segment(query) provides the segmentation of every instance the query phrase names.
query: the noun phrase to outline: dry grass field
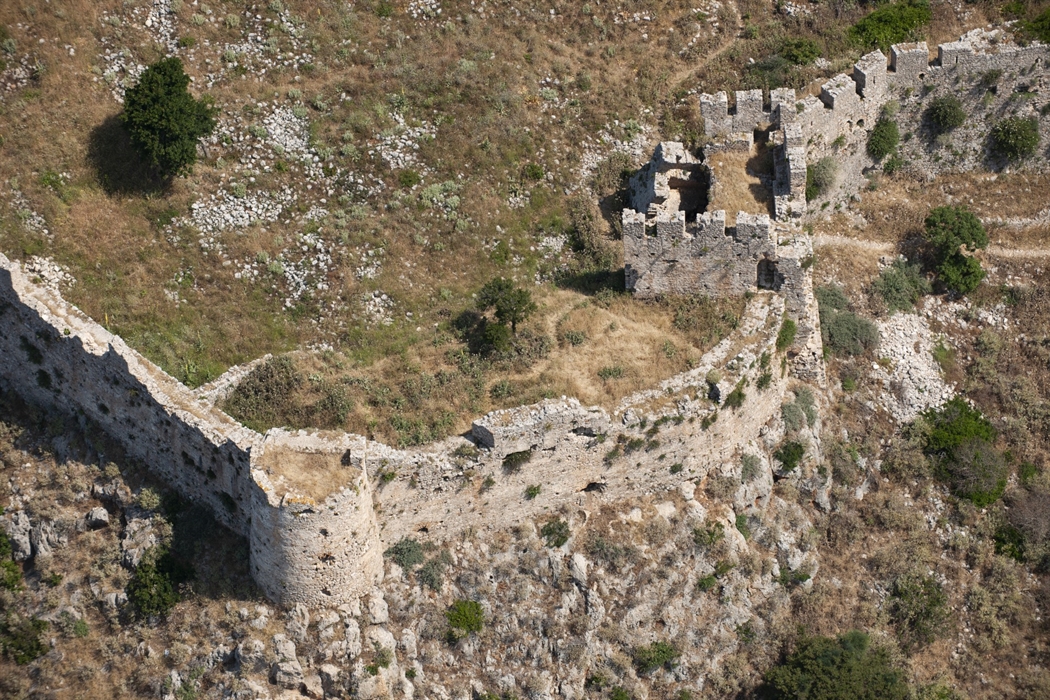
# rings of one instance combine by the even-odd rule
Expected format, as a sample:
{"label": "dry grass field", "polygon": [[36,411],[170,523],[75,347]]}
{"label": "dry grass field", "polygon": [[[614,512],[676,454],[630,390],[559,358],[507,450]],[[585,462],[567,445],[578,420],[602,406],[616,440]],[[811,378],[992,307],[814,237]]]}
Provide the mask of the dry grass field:
{"label": "dry grass field", "polygon": [[[678,0],[651,0],[639,3],[367,2],[150,3],[73,1],[2,4],[3,48],[0,99],[0,251],[16,258],[44,255],[66,266],[77,282],[64,291],[72,300],[181,380],[196,386],[266,352],[331,347],[359,368],[430,342],[430,327],[471,306],[471,296],[487,280],[500,275],[537,286],[539,296],[576,294],[580,304],[603,285],[601,272],[615,272],[621,168],[638,166],[658,139],[703,140],[695,93],[784,83],[801,87],[848,66],[859,53],[843,41],[843,29],[866,12],[864,6],[814,4],[793,18],[762,2],[693,4]],[[170,52],[182,58],[197,95],[210,94],[220,111],[219,123],[192,175],[163,187],[133,153],[118,121],[123,86],[133,84],[138,69]],[[763,68],[788,37],[812,37],[827,60],[823,67]],[[979,3],[958,14],[949,5],[936,5],[930,37],[946,38],[995,14]],[[596,237],[581,242],[571,200],[579,194],[602,205]],[[544,379],[551,394],[570,390],[577,380],[562,374]],[[368,301],[386,295],[380,310]],[[581,287],[577,272],[591,273]]]}

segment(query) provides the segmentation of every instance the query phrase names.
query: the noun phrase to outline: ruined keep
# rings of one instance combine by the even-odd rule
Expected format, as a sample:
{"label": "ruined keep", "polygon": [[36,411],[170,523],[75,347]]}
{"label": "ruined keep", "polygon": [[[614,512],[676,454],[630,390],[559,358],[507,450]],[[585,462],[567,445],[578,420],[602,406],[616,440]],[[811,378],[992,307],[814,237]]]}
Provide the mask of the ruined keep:
{"label": "ruined keep", "polygon": [[[867,53],[854,65],[852,73],[835,76],[821,86],[819,95],[797,96],[793,89],[772,89],[767,103],[762,90],[735,91],[732,102],[726,92],[699,95],[700,109],[709,141],[697,156],[677,142],[659,144],[650,162],[631,179],[629,206],[622,213],[626,287],[639,297],[699,294],[717,298],[769,289],[784,295],[786,314],[799,324],[795,373],[820,382],[823,376],[817,316],[808,267],[812,260],[812,243],[798,223],[819,213],[827,200],[810,209],[806,200],[807,164],[833,154],[847,184],[859,185],[861,172],[873,165],[864,145],[888,101],[943,86],[955,91],[978,85],[986,71],[1016,71],[1027,86],[1044,79],[1050,64],[1050,47],[1038,43],[1023,47],[1009,43],[1001,30],[974,30],[957,41],[940,45],[932,62],[925,42],[893,45],[888,59],[880,50]],[[772,151],[772,173],[763,181],[773,201],[769,214],[738,213],[735,226],[727,226],[726,211],[708,209],[721,185],[708,165],[717,154],[730,151],[750,152],[760,136]]]}
{"label": "ruined keep", "polygon": [[626,288],[642,299],[666,295],[700,295],[714,298],[767,290],[779,293],[784,298],[786,314],[798,324],[795,370],[799,376],[823,383],[824,374],[816,309],[808,261],[812,260],[812,242],[799,228],[773,221],[768,214],[737,213],[735,226],[727,226],[725,211],[705,211],[717,183],[709,168],[677,142],[659,143],[651,160],[630,182],[631,206],[622,212]]}

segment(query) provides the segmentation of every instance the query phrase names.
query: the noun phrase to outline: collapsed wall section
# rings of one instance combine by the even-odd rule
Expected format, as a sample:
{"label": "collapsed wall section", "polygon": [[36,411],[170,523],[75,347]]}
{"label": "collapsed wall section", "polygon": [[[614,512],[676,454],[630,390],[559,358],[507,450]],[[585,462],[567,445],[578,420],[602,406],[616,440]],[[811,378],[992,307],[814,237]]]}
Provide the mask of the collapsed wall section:
{"label": "collapsed wall section", "polygon": [[186,497],[209,506],[217,519],[235,532],[247,535],[247,519],[252,509],[249,494],[251,449],[261,438],[204,402],[199,402],[193,392],[129,348],[122,339],[110,333],[53,292],[28,280],[18,265],[0,254],[0,380],[7,388],[37,404],[87,419],[118,439],[126,451]]}

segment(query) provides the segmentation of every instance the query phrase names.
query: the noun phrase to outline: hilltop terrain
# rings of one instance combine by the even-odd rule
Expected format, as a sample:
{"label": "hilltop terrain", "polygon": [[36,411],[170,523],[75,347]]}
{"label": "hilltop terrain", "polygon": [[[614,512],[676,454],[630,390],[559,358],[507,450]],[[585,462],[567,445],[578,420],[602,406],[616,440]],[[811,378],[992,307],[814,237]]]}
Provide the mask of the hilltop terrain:
{"label": "hilltop terrain", "polygon": [[[1050,62],[1019,65],[894,92],[877,119],[839,141],[807,144],[806,212],[773,228],[773,239],[805,238],[803,266],[824,351],[821,373],[802,376],[783,299],[767,289],[719,298],[666,294],[643,300],[626,291],[622,209],[631,207],[636,175],[662,142],[681,142],[719,183],[707,209],[773,216],[777,131],[757,129],[744,149],[719,150],[700,113],[701,93],[794,88],[800,117],[824,84],[873,50],[924,39],[931,48],[964,35],[990,51],[1050,38],[1046,3],[852,2],[394,0],[328,1],[53,0],[0,5],[0,248],[42,297],[58,293],[192,392],[201,424],[223,409],[260,441],[270,428],[361,434],[367,458],[252,461],[287,521],[335,509],[332,494],[361,496],[380,544],[368,593],[336,605],[280,604],[255,572],[258,542],[221,524],[259,514],[222,490],[216,507],[157,477],[157,466],[99,421],[107,406],[44,408],[24,396],[66,382],[87,396],[86,379],[43,369],[50,340],[19,325],[0,295],[1,369],[30,368],[0,388],[0,697],[23,698],[680,698],[788,697],[781,686],[815,677],[891,698],[1050,698],[1046,611],[1050,605],[1049,302],[1050,226]],[[142,159],[121,120],[127,89],[164,56],[180,58],[194,95],[213,107],[216,123],[188,173],[168,179]],[[487,282],[506,278],[536,305],[498,347],[485,333],[496,317],[478,300]],[[972,214],[988,245],[937,248],[929,217],[941,207]],[[1037,145],[1016,157],[994,129],[1011,119],[1030,121]],[[226,481],[185,450],[180,459],[207,484]],[[949,265],[977,266],[972,288],[960,289]],[[138,389],[124,391],[114,372],[106,389],[138,406]],[[336,544],[302,569],[321,570],[339,555]],[[857,659],[840,682],[832,659]]]}

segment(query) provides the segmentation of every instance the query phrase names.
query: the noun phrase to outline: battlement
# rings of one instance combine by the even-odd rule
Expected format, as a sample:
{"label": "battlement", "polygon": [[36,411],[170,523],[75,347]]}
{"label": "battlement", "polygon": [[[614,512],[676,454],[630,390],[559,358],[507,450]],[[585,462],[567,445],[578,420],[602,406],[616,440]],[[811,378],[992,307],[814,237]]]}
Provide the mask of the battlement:
{"label": "battlement", "polygon": [[774,148],[774,198],[776,219],[784,219],[801,216],[806,210],[805,189],[805,165],[826,155],[863,154],[861,145],[878,119],[884,105],[894,94],[922,85],[951,84],[955,90],[960,79],[976,81],[983,72],[994,70],[1030,71],[1040,64],[1050,65],[1050,47],[1038,43],[1024,47],[1011,43],[1005,31],[977,29],[954,41],[937,46],[937,58],[931,61],[929,48],[925,42],[893,45],[889,57],[878,51],[871,51],[856,62],[850,74],[839,74],[824,82],[817,96],[808,95],[796,100],[793,91],[775,90],[771,92],[769,109],[757,109],[760,100],[757,91],[736,92],[736,110],[730,111],[727,93],[701,94],[699,100],[707,136],[714,140],[713,151],[740,140],[740,132],[769,127]]}
{"label": "battlement", "polygon": [[780,88],[771,91],[769,107],[765,107],[762,89],[734,92],[735,108],[730,111],[728,94],[723,91],[711,95],[703,93],[700,97],[700,109],[708,136],[712,137],[740,133],[750,133],[759,128],[781,121],[781,107],[788,116],[794,110],[795,100],[795,90],[786,88]]}

